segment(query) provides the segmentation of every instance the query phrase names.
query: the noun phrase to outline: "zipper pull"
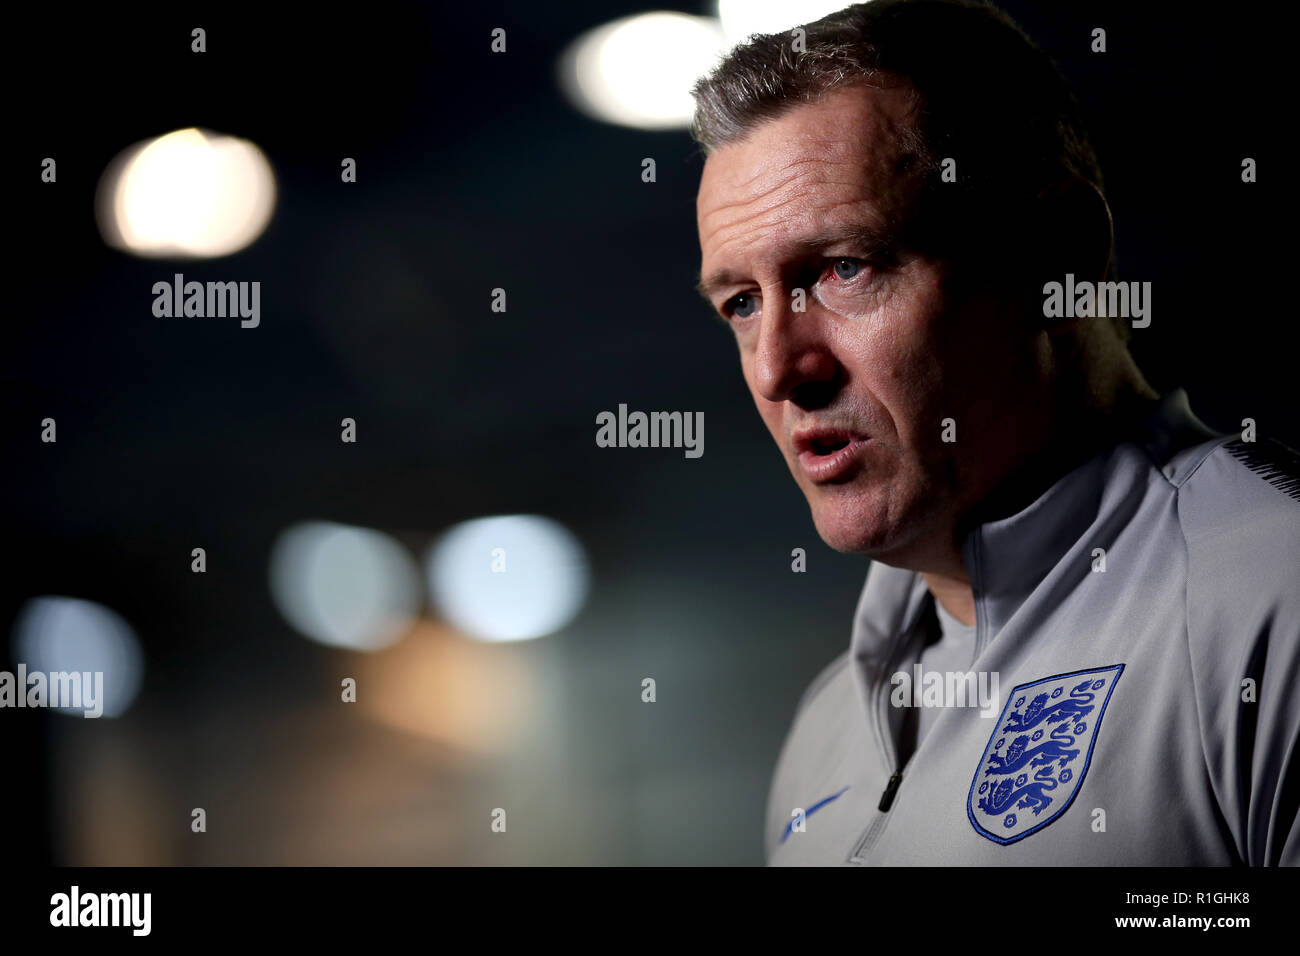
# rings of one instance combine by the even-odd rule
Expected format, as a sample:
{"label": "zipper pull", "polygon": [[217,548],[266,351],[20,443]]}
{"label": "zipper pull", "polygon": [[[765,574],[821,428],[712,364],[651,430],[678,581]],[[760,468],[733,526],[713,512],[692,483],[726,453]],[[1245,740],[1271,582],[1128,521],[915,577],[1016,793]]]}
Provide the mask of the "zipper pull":
{"label": "zipper pull", "polygon": [[891,776],[883,793],[878,808],[879,812],[887,812],[892,805],[894,798],[902,779],[902,769],[895,771]]}

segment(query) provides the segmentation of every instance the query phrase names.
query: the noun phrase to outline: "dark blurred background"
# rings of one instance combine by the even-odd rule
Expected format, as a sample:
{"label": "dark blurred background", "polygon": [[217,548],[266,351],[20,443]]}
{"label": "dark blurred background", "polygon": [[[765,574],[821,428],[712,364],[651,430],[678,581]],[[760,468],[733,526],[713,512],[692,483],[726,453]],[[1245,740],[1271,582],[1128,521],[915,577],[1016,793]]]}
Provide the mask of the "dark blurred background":
{"label": "dark blurred background", "polygon": [[[28,5],[12,12],[9,184],[19,212],[7,255],[13,302],[2,352],[7,553],[0,612],[9,671],[17,662],[10,636],[28,599],[63,595],[111,607],[135,632],[144,657],[141,690],[123,715],[93,721],[40,710],[0,711],[6,761],[2,816],[11,857],[79,864],[759,864],[764,806],[773,763],[801,691],[846,644],[866,561],[826,549],[742,382],[733,341],[692,290],[700,260],[693,206],[702,160],[684,131],[653,132],[600,123],[573,108],[555,80],[557,58],[576,36],[611,19],[656,8],[711,15],[711,3],[509,3],[367,4],[339,12],[216,7],[84,14]],[[1289,206],[1283,206],[1279,65],[1266,6],[1018,2],[1002,4],[1059,62],[1092,122],[1114,212],[1122,277],[1154,282],[1153,325],[1133,335],[1135,357],[1157,387],[1185,386],[1200,417],[1226,432],[1247,416],[1294,447],[1292,313],[1280,303]],[[403,639],[375,653],[314,643],[289,624],[272,599],[267,567],[280,534],[303,521],[332,521],[388,534],[420,566],[437,535],[467,518],[543,514],[570,529],[586,551],[591,585],[580,613],[554,635],[509,644],[474,641],[426,609]],[[189,125],[247,138],[267,153],[279,198],[267,231],[247,249],[213,260],[139,259],[104,245],[93,217],[96,182],[111,159],[131,144]],[[261,327],[242,330],[234,319],[156,319],[151,286],[177,272],[190,279],[261,281]],[[704,412],[706,453],[596,447],[595,415],[618,408]],[[1108,53],[1089,53],[1092,27],[1107,29]],[[1259,183],[1240,183],[1244,156],[1258,159]],[[40,182],[40,159],[57,158],[57,184]],[[341,158],[357,158],[357,183],[340,183]],[[358,679],[358,703],[340,702],[342,678]],[[192,27],[206,28],[208,53],[190,53]],[[507,28],[507,54],[489,51],[495,26]],[[357,420],[358,442],[340,442],[342,418]],[[43,418],[56,419],[58,443],[39,441]],[[657,183],[641,182],[642,158],[656,158]],[[507,289],[508,312],[490,311],[494,287]],[[490,831],[493,809],[508,811],[507,834]],[[794,547],[807,549],[807,573],[791,573]],[[207,833],[190,832],[194,807],[207,810]],[[207,571],[190,571],[194,547],[206,549]],[[641,701],[643,678],[655,678],[657,702]]]}

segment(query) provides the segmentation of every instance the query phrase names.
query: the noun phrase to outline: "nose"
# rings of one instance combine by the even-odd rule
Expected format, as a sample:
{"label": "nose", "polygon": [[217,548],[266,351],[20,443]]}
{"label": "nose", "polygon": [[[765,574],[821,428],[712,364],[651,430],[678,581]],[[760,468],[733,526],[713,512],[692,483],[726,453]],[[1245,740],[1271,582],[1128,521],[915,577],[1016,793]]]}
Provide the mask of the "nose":
{"label": "nose", "polygon": [[806,311],[794,311],[792,296],[775,294],[763,297],[763,311],[753,359],[754,388],[768,401],[777,402],[789,400],[805,408],[821,407],[829,402],[840,378],[840,366],[824,336],[816,305]]}

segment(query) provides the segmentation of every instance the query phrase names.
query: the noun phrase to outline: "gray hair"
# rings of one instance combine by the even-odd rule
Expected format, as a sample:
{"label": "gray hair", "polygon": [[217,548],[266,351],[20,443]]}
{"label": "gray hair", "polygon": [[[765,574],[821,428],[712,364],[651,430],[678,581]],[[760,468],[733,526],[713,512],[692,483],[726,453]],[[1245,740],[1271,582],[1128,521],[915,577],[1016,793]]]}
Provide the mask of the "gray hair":
{"label": "gray hair", "polygon": [[[839,88],[900,77],[910,82],[917,95],[914,123],[903,146],[926,171],[935,172],[944,157],[960,157],[961,172],[956,190],[949,187],[940,201],[950,222],[1006,222],[1018,212],[1029,210],[1037,196],[1075,176],[1091,184],[1104,196],[1102,173],[1079,108],[1055,63],[1004,12],[980,0],[876,0],[858,3],[804,26],[802,49],[796,50],[790,34],[755,34],[734,49],[692,88],[697,103],[690,134],[705,154],[742,139],[760,125]],[[1119,320],[1113,324],[1123,340],[1128,338],[1128,324]],[[1113,251],[1105,276],[1113,279],[1117,272]]]}

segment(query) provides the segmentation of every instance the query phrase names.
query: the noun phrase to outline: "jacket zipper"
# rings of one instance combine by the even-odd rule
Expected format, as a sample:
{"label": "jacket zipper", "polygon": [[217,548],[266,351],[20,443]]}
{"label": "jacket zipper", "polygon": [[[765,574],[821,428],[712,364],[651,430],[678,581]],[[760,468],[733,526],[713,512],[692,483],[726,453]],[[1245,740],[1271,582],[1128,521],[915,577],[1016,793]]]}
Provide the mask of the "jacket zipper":
{"label": "jacket zipper", "polygon": [[902,767],[895,770],[891,776],[883,793],[877,810],[882,813],[888,812],[893,802],[894,798],[902,779]]}
{"label": "jacket zipper", "polygon": [[877,809],[877,814],[855,845],[847,862],[862,863],[866,854],[878,839],[888,820],[888,813],[893,804],[903,777],[904,765],[898,763],[894,746],[889,730],[888,695],[882,692],[898,657],[915,641],[915,623],[912,631],[897,642],[880,679],[872,690],[876,696],[877,726],[877,739],[886,763],[895,767],[880,798]]}
{"label": "jacket zipper", "polygon": [[[887,764],[895,766],[879,801],[876,816],[857,842],[847,862],[858,864],[865,862],[865,856],[878,839],[889,819],[888,815],[902,781],[906,764],[898,764],[893,740],[888,730],[889,722],[887,695],[882,693],[884,682],[878,680],[873,690],[877,697],[877,739]],[[982,650],[981,639],[985,637],[986,625],[983,616],[978,614],[980,569],[978,564],[980,555],[977,547],[975,551],[976,579],[972,584],[976,608],[976,660]],[[896,664],[896,659],[916,640],[916,629],[919,623],[919,617],[909,634],[898,642],[893,649],[882,677],[886,676]]]}
{"label": "jacket zipper", "polygon": [[848,861],[852,863],[861,863],[865,861],[865,855],[880,836],[888,819],[888,813],[892,805],[903,776],[903,768],[898,768],[892,774],[878,804],[878,813],[869,826],[856,843]]}

